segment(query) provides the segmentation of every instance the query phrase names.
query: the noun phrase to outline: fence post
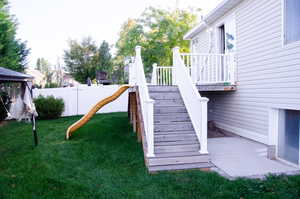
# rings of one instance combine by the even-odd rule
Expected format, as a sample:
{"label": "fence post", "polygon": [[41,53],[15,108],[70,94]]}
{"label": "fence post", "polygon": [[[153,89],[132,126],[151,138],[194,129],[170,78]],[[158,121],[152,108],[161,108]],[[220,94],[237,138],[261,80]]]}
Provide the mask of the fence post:
{"label": "fence post", "polygon": [[177,78],[176,80],[177,76],[178,78],[177,71],[178,64],[177,61],[178,59],[182,59],[180,58],[180,54],[179,47],[174,47],[173,50],[173,65],[172,70],[173,68],[172,73],[172,84],[175,85],[176,85]]}
{"label": "fence post", "polygon": [[157,65],[155,62],[153,65],[152,77],[151,84],[153,85],[157,85]]}
{"label": "fence post", "polygon": [[200,153],[202,154],[206,154],[208,153],[207,146],[207,119],[208,121],[207,112],[207,106],[209,99],[204,97],[202,97],[198,100],[200,100],[201,108],[201,128],[200,145]]}
{"label": "fence post", "polygon": [[154,100],[148,100],[147,102],[146,100],[147,108],[147,121],[144,121],[148,123],[147,126],[147,131],[148,131],[146,136],[148,137],[147,142],[148,149],[147,153],[147,157],[152,157],[156,156],[154,154]]}
{"label": "fence post", "polygon": [[136,68],[134,63],[130,63],[129,66],[129,84],[133,86],[134,85],[136,84]]}
{"label": "fence post", "polygon": [[190,74],[192,78],[194,84],[195,83],[196,85],[197,81],[198,77],[197,78],[198,70],[198,66],[199,68],[197,61],[198,61],[198,57],[197,56],[193,56],[192,53],[189,57],[191,65],[190,68],[191,66],[191,74]]}
{"label": "fence post", "polygon": [[231,54],[230,55],[230,79],[231,85],[234,85],[236,80],[236,70],[235,72],[236,67],[235,54],[233,53]]}
{"label": "fence post", "polygon": [[[140,70],[137,65],[136,63],[139,63],[140,60],[141,62],[141,50],[141,46],[136,46],[135,49],[136,57],[135,55],[135,60],[134,69],[135,67],[134,71],[136,79],[136,84],[139,80],[138,70]],[[140,59],[139,61],[136,60],[139,59]]]}

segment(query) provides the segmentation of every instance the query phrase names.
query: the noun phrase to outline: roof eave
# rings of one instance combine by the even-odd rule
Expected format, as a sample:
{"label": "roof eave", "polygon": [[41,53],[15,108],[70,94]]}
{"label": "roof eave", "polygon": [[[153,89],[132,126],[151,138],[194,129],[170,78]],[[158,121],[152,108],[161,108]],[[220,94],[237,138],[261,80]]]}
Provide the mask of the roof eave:
{"label": "roof eave", "polygon": [[206,15],[201,23],[184,35],[183,39],[188,40],[190,40],[196,35],[203,30],[209,25],[221,17],[227,12],[236,6],[241,2],[244,0],[225,0],[218,4],[216,8],[215,8]]}
{"label": "roof eave", "polygon": [[195,27],[186,33],[183,38],[185,40],[190,40],[196,35],[203,30],[206,26],[207,25],[203,22],[202,22]]}

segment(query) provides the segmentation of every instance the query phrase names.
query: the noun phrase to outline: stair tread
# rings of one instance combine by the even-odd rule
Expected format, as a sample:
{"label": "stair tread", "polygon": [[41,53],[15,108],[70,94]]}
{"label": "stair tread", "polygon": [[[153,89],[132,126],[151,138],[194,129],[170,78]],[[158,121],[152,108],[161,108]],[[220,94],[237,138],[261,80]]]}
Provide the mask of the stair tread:
{"label": "stair tread", "polygon": [[[180,124],[178,125],[187,124],[191,124],[192,125],[191,121],[175,121],[177,122],[172,122],[172,125]],[[168,124],[157,124],[160,125],[170,125]]]}
{"label": "stair tread", "polygon": [[154,120],[154,124],[157,124],[155,125],[160,124],[164,125],[167,124],[178,123],[191,122],[190,119],[185,119],[187,120],[180,120],[182,121],[175,120],[171,121],[173,120],[164,120],[166,121],[162,120]]}
{"label": "stair tread", "polygon": [[200,163],[184,164],[171,165],[157,166],[149,166],[149,171],[152,172],[160,171],[175,170],[181,170],[192,169],[209,168],[213,167],[213,164],[208,162],[206,163],[202,162],[204,163]]}
{"label": "stair tread", "polygon": [[185,130],[180,130],[178,131],[154,131],[154,134],[157,135],[171,135],[186,134],[194,134],[195,136],[195,132],[193,130],[189,130],[183,131]]}
{"label": "stair tread", "polygon": [[[191,156],[195,156],[202,155],[198,152],[200,151],[194,151],[192,152],[175,152],[165,153],[155,154],[155,157],[151,157],[154,158],[172,157],[182,157]],[[151,159],[151,158],[147,158],[150,159]]]}
{"label": "stair tread", "polygon": [[199,144],[199,143],[197,139],[192,139],[194,140],[183,140],[167,141],[154,141],[154,145],[155,147],[158,146],[173,146],[186,145]]}
{"label": "stair tread", "polygon": [[198,143],[196,144],[181,145],[169,146],[155,146],[154,148],[154,152],[158,154],[161,153],[179,152],[195,152],[199,150],[200,148],[199,144]]}
{"label": "stair tread", "polygon": [[197,137],[195,133],[186,133],[180,134],[174,133],[176,134],[160,134],[162,135],[156,134],[154,135],[154,139],[157,140],[170,140],[174,141],[178,140],[176,141],[185,140],[190,140],[197,139]]}
{"label": "stair tread", "polygon": [[168,157],[154,158],[148,159],[148,165],[151,166],[159,166],[166,165],[183,164],[196,163],[207,162],[209,161],[209,157],[204,155],[200,155],[196,156],[190,156],[172,157]]}

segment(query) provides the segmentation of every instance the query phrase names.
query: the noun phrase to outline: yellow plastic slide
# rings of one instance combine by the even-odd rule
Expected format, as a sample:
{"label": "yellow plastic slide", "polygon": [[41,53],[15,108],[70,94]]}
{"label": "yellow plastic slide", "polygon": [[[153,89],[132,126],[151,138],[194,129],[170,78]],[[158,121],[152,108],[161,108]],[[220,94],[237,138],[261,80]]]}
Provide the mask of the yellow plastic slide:
{"label": "yellow plastic slide", "polygon": [[68,139],[71,137],[72,133],[84,125],[97,113],[97,111],[105,105],[115,100],[116,99],[131,86],[127,85],[123,85],[112,95],[100,101],[86,114],[79,120],[75,123],[71,125],[68,129],[66,133],[66,139]]}

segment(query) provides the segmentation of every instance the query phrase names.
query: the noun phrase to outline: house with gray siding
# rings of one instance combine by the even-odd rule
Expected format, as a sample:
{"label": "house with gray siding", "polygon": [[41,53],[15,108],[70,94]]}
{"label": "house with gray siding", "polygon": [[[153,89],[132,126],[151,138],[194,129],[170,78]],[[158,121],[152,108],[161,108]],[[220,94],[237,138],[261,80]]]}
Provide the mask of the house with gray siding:
{"label": "house with gray siding", "polygon": [[130,92],[130,116],[135,130],[140,133],[143,144],[146,165],[150,171],[201,168],[210,168],[214,167],[231,176],[247,176],[264,175],[268,173],[285,173],[295,171],[300,172],[300,55],[300,0],[224,0],[206,16],[202,18],[201,22],[184,36],[185,40],[190,40],[190,53],[182,53],[178,47],[173,48],[173,66],[163,66],[153,65],[151,83],[147,83],[141,56],[141,47],[136,46],[136,55],[129,67],[129,84],[135,86]]}
{"label": "house with gray siding", "polygon": [[[300,0],[226,0],[221,3],[204,18],[201,23],[187,33],[183,38],[191,41],[191,53],[184,55],[185,63],[191,67],[191,75],[194,83],[208,92],[200,90],[200,94],[209,98],[208,113],[209,120],[214,121],[217,127],[234,133],[246,138],[268,145],[270,156],[300,166],[299,152],[300,140],[300,23]],[[223,86],[222,92],[214,89],[216,85]]]}

